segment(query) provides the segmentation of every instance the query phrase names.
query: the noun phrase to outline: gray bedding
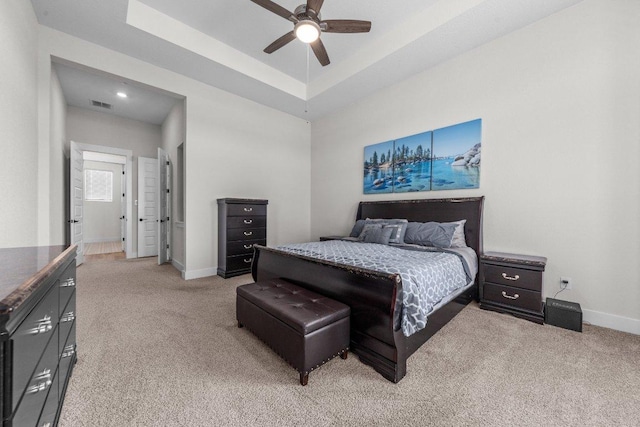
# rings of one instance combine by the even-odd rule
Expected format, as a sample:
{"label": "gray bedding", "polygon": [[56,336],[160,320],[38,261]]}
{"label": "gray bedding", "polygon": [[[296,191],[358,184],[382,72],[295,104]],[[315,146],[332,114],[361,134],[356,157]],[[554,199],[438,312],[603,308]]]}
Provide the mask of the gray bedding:
{"label": "gray bedding", "polygon": [[444,249],[411,245],[386,245],[339,240],[284,245],[276,248],[284,251],[340,264],[399,275],[402,280],[401,289],[396,302],[396,313],[401,313],[396,318],[396,330],[402,329],[404,335],[409,336],[425,327],[428,316],[439,302],[450,299],[450,295],[455,293],[473,283],[477,270],[477,258],[474,251],[470,248]]}

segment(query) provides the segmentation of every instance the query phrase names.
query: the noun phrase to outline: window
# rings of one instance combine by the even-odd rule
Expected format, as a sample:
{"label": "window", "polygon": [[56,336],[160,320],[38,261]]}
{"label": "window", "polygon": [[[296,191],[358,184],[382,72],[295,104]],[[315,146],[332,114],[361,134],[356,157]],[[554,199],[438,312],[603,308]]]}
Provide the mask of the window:
{"label": "window", "polygon": [[112,202],[113,196],[113,171],[85,169],[85,181],[84,185],[85,201],[93,201]]}

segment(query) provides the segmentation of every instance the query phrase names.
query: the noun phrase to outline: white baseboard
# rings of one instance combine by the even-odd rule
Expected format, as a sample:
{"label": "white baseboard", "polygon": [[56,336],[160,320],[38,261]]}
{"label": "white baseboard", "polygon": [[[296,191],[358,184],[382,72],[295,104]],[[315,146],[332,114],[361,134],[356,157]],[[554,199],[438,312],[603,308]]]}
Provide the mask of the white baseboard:
{"label": "white baseboard", "polygon": [[172,258],[171,263],[177,270],[181,272],[182,276],[183,280],[184,278],[184,269],[185,271],[184,265],[180,262],[176,260],[173,259]]}
{"label": "white baseboard", "polygon": [[591,310],[584,309],[583,312],[583,321],[593,325],[604,327],[624,332],[640,335],[640,320],[600,312]]}
{"label": "white baseboard", "polygon": [[217,274],[217,267],[212,267],[203,269],[195,270],[183,270],[183,279],[188,280],[218,275]]}
{"label": "white baseboard", "polygon": [[138,256],[137,252],[127,252],[126,255],[126,259],[138,258]]}

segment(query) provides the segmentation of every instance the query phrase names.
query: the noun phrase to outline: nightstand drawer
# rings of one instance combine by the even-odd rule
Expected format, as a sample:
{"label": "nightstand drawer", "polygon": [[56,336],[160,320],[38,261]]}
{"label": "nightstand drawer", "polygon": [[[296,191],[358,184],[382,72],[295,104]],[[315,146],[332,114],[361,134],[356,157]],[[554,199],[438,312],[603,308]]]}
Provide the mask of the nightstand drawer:
{"label": "nightstand drawer", "polygon": [[245,254],[252,255],[254,250],[253,248],[253,244],[266,245],[266,240],[262,239],[262,240],[237,241],[229,242],[227,244],[227,256],[241,255]]}
{"label": "nightstand drawer", "polygon": [[258,228],[262,228],[266,227],[266,216],[256,216],[252,217],[248,216],[241,216],[237,217],[231,217],[227,218],[227,229],[241,228],[254,227]]}
{"label": "nightstand drawer", "polygon": [[542,312],[542,300],[540,292],[532,291],[514,287],[497,285],[492,283],[484,283],[483,294],[483,300],[492,302],[511,307],[538,312]]}
{"label": "nightstand drawer", "polygon": [[484,281],[506,286],[531,290],[539,292],[541,291],[542,281],[542,272],[518,268],[487,264],[483,264]]}
{"label": "nightstand drawer", "polygon": [[267,211],[266,204],[228,204],[228,216],[265,216]]}
{"label": "nightstand drawer", "polygon": [[240,228],[238,229],[234,229],[228,230],[227,237],[229,242],[234,241],[240,241],[257,240],[266,239],[266,228]]}
{"label": "nightstand drawer", "polygon": [[247,254],[249,255],[232,256],[228,256],[226,260],[226,267],[227,271],[245,270],[249,271],[251,267],[253,259],[253,254]]}

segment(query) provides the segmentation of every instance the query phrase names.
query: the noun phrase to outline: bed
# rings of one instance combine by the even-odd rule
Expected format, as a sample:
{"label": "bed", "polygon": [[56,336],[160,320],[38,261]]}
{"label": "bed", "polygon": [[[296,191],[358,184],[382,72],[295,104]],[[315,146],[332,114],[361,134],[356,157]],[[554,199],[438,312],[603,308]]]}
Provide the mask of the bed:
{"label": "bed", "polygon": [[[372,367],[389,381],[398,382],[406,375],[408,357],[448,322],[470,302],[478,297],[478,277],[455,298],[430,313],[425,327],[407,337],[397,325],[398,312],[401,308],[397,300],[402,284],[401,275],[381,272],[355,266],[348,266],[264,246],[256,246],[252,270],[254,281],[281,278],[351,306],[351,350],[366,364]],[[464,234],[467,246],[473,249],[478,256],[482,253],[482,219],[483,197],[470,198],[431,199],[392,201],[360,202],[356,219],[377,218],[402,218],[414,222],[426,222],[433,221],[442,223],[465,219]]]}

